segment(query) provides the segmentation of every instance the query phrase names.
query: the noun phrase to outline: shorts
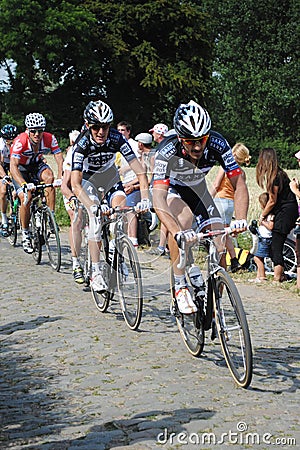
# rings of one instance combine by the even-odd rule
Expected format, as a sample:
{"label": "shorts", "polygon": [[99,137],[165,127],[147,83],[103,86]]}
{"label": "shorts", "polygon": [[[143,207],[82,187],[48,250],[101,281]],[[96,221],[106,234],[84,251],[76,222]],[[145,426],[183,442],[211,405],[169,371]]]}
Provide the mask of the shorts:
{"label": "shorts", "polygon": [[[49,165],[48,165],[42,161],[37,164],[28,166],[20,166],[19,164],[19,169],[21,173],[22,176],[27,183],[33,183],[37,184],[41,179],[41,174],[44,170],[48,169],[52,171],[52,170]],[[17,195],[22,191],[22,187],[13,179],[13,184],[17,193]]]}
{"label": "shorts", "polygon": [[221,219],[220,214],[214,203],[213,199],[207,190],[206,183],[201,183],[201,186],[199,186],[195,189],[185,186],[175,185],[170,185],[168,192],[168,198],[176,197],[181,198],[190,208],[192,212],[195,216],[196,222],[196,227],[198,232],[201,232],[203,228],[215,223],[223,224]]}
{"label": "shorts", "polygon": [[140,190],[135,190],[126,196],[126,206],[131,206],[131,207],[136,205],[137,203],[141,201],[141,195]]}
{"label": "shorts", "polygon": [[254,256],[261,257],[259,258],[271,257],[271,246],[272,238],[267,238],[259,237],[258,239],[258,243],[256,252],[254,252]]}
{"label": "shorts", "polygon": [[[111,187],[106,193],[104,190],[104,196],[109,206],[111,207],[112,203],[112,199],[116,196],[120,195],[124,197],[125,199],[126,195],[121,181],[119,181]],[[91,181],[84,179],[82,181],[82,186],[85,191],[91,200],[96,203],[99,203],[101,196],[100,192],[98,191],[99,187],[95,186]]]}
{"label": "shorts", "polygon": [[231,222],[234,212],[234,200],[225,198],[220,198],[216,197],[215,199],[214,197],[214,202],[219,212],[224,224],[229,226]]}

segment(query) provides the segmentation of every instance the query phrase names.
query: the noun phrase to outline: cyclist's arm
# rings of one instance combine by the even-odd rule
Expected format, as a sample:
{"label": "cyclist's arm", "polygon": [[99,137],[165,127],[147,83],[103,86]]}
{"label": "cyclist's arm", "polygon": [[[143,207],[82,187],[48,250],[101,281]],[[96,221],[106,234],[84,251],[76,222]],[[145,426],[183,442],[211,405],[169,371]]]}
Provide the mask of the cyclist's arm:
{"label": "cyclist's arm", "polygon": [[149,198],[149,189],[148,180],[144,169],[140,163],[137,158],[135,158],[129,162],[129,164],[132,169],[136,174],[138,178],[140,187],[141,197],[143,199]]}
{"label": "cyclist's arm", "polygon": [[1,160],[0,162],[0,176],[2,179],[5,175],[6,177],[6,174],[4,168],[2,164],[3,164]]}
{"label": "cyclist's arm", "polygon": [[61,152],[53,154],[56,161],[58,169],[57,178],[62,178],[63,168],[63,156]]}
{"label": "cyclist's arm", "polygon": [[210,191],[211,196],[214,197],[215,197],[217,193],[223,179],[225,175],[224,169],[221,167],[220,167],[214,181]]}
{"label": "cyclist's arm", "polygon": [[247,215],[249,206],[249,194],[245,179],[241,173],[238,174],[229,178],[232,185],[235,191],[234,199],[235,211],[235,216],[236,220],[247,219]]}
{"label": "cyclist's arm", "polygon": [[68,199],[74,195],[73,191],[71,189],[71,171],[69,170],[65,170],[63,176],[61,187],[61,191],[64,196]]}
{"label": "cyclist's arm", "polygon": [[23,178],[19,169],[19,162],[18,158],[11,157],[10,160],[10,172],[13,179],[20,185],[22,185],[22,183],[26,183],[25,179]]}
{"label": "cyclist's arm", "polygon": [[165,182],[154,182],[153,187],[153,205],[156,213],[161,222],[164,224],[167,229],[173,236],[180,231],[180,227],[178,226],[178,222],[174,219],[172,214],[169,211],[169,207],[167,203],[167,199],[169,184]]}
{"label": "cyclist's arm", "polygon": [[73,191],[75,195],[84,206],[88,209],[95,203],[91,200],[82,187],[82,172],[78,170],[73,170],[71,173],[71,183]]}

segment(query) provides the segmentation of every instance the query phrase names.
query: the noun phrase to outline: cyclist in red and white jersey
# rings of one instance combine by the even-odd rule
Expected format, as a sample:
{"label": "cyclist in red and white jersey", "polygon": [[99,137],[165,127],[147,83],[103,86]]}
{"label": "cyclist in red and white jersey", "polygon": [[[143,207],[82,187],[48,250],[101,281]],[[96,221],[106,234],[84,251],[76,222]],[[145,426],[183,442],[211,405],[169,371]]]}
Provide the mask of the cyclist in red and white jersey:
{"label": "cyclist in red and white jersey", "polygon": [[177,269],[178,247],[182,241],[191,242],[196,241],[196,234],[192,228],[194,217],[199,231],[208,228],[223,228],[222,220],[206,185],[205,176],[215,164],[219,163],[227,174],[235,191],[235,213],[237,220],[232,224],[237,232],[245,231],[247,226],[247,214],[249,202],[248,190],[240,169],[234,158],[230,145],[222,135],[211,130],[211,120],[207,111],[195,102],[191,100],[188,104],[181,104],[176,111],[174,118],[174,134],[164,139],[157,149],[154,169],[153,186],[153,203],[158,216],[169,232],[169,238],[168,243],[175,276],[175,294],[179,309],[183,313],[192,313],[196,311],[196,306],[192,300],[184,274],[184,270]]}
{"label": "cyclist in red and white jersey", "polygon": [[[25,121],[26,130],[16,137],[11,148],[10,166],[10,170],[17,193],[21,201],[20,213],[20,217],[22,229],[22,240],[24,252],[32,253],[33,249],[29,231],[30,211],[31,193],[28,189],[27,184],[32,182],[34,179],[45,183],[53,183],[54,179],[53,171],[45,161],[44,154],[50,151],[54,156],[58,169],[58,179],[61,179],[62,175],[63,158],[61,150],[54,135],[45,131],[46,123],[45,117],[39,113],[31,113],[26,116]],[[55,207],[55,191],[52,187],[46,189],[47,204],[54,213]],[[24,206],[24,193],[27,197],[28,203]]]}

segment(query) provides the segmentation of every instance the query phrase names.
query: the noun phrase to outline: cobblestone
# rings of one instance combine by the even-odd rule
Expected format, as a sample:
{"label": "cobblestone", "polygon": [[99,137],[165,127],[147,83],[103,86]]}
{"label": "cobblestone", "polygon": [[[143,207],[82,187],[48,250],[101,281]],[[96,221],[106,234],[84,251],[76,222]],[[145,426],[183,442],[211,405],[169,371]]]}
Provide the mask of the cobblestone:
{"label": "cobblestone", "polygon": [[271,446],[299,448],[299,297],[271,286],[254,286],[249,283],[237,283],[247,314],[254,349],[254,375],[251,387],[247,391],[236,387],[224,362],[218,342],[211,343],[208,337],[203,355],[198,359],[189,355],[181,340],[174,321],[169,311],[169,281],[168,260],[139,251],[142,267],[145,303],[142,321],[139,332],[132,332],[126,326],[118,304],[113,301],[107,313],[101,314],[94,305],[91,294],[73,282],[66,236],[62,232],[63,252],[63,265],[60,273],[53,271],[44,256],[38,267],[31,256],[24,253],[21,247],[12,248],[4,238],[0,240],[1,303],[0,326],[1,351],[0,370],[0,410],[1,420],[0,449],[76,449],[99,450],[130,448],[134,450],[157,449],[196,449],[232,446],[237,449],[248,448],[267,449]]}

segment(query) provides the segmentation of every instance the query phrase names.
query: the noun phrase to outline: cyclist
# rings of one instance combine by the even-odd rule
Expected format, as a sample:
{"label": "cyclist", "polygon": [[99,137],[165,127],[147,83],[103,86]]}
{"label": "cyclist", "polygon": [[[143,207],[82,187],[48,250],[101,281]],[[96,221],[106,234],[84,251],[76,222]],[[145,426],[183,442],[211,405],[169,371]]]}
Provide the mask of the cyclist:
{"label": "cyclist", "polygon": [[[231,148],[226,140],[221,134],[211,130],[211,120],[208,111],[192,100],[188,103],[180,105],[177,109],[174,118],[174,125],[175,133],[164,140],[157,149],[154,171],[153,194],[154,207],[160,219],[165,225],[169,233],[168,241],[175,279],[175,294],[179,309],[183,313],[193,313],[198,309],[192,300],[184,274],[184,270],[179,270],[176,263],[178,259],[178,248],[184,239],[187,243],[195,241],[196,234],[192,227],[194,215],[199,232],[207,227],[214,228],[223,228],[222,220],[206,185],[205,176],[216,163],[220,164],[226,173],[235,191],[236,221],[232,225],[236,232],[245,231],[247,226],[246,220],[249,202],[248,190],[240,169],[234,158]],[[224,251],[220,247],[220,241],[217,249]],[[195,279],[196,286],[199,280]]]}
{"label": "cyclist", "polygon": [[[34,179],[46,183],[53,183],[54,179],[53,171],[44,159],[44,153],[50,151],[54,155],[58,168],[58,179],[61,179],[62,175],[63,158],[61,150],[54,135],[44,131],[46,126],[46,119],[41,113],[31,113],[26,116],[25,121],[26,130],[15,139],[11,148],[10,167],[10,171],[17,194],[21,200],[20,215],[22,230],[22,242],[24,251],[28,253],[32,253],[33,249],[29,231],[30,211],[31,193],[26,183],[31,183]],[[47,204],[54,213],[55,205],[55,193],[54,188],[46,188]],[[24,193],[28,200],[27,204],[24,204]]]}
{"label": "cyclist", "polygon": [[0,207],[2,219],[1,224],[1,233],[4,237],[8,237],[8,222],[6,213],[7,209],[6,184],[11,182],[9,174],[10,150],[13,140],[17,136],[18,132],[16,126],[12,124],[5,124],[0,131],[0,178],[3,180],[0,184]]}
{"label": "cyclist", "polygon": [[105,102],[99,100],[89,102],[84,112],[85,127],[73,146],[71,184],[74,193],[87,209],[89,216],[89,245],[92,262],[92,271],[91,284],[93,289],[98,292],[106,290],[107,286],[101,274],[101,267],[99,247],[101,239],[95,221],[95,215],[98,210],[99,200],[99,187],[103,188],[108,205],[101,205],[101,211],[106,214],[110,206],[114,207],[126,204],[126,195],[115,163],[116,153],[120,152],[127,160],[132,170],[136,172],[140,183],[141,199],[137,206],[140,211],[148,210],[150,206],[147,177],[144,170],[128,142],[122,134],[111,126],[113,119],[113,113],[111,109]]}

